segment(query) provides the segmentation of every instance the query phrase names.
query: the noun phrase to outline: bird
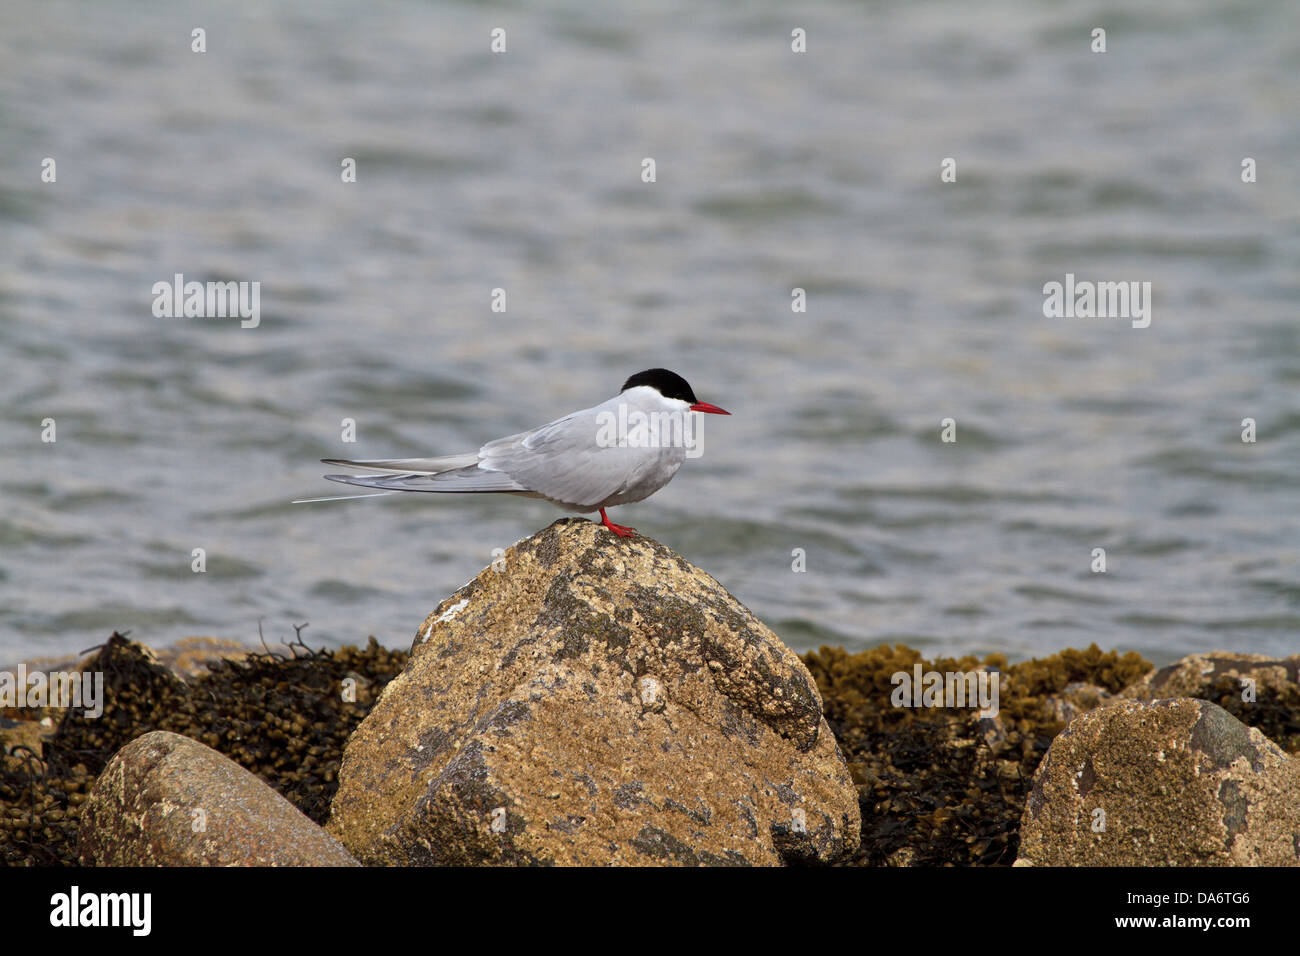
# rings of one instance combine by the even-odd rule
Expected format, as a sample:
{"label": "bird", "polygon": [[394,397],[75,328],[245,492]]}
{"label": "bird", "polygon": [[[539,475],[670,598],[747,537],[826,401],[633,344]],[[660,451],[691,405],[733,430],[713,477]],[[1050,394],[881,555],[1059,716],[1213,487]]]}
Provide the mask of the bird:
{"label": "bird", "polygon": [[326,474],[327,480],[380,490],[379,494],[406,492],[508,494],[544,499],[575,514],[599,511],[603,526],[620,538],[633,536],[636,529],[611,522],[605,509],[645,499],[669,483],[684,462],[696,433],[691,413],[730,415],[729,411],[699,400],[685,378],[665,368],[651,368],[629,376],[619,394],[595,406],[569,414],[534,429],[490,441],[474,452],[434,458],[360,460],[322,459],[322,464],[361,469],[380,474]]}

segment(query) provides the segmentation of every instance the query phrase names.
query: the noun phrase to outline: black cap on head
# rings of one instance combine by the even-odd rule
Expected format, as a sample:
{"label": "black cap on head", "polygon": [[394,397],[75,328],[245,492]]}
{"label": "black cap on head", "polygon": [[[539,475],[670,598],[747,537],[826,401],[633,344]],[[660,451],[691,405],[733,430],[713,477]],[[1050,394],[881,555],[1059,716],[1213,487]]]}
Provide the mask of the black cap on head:
{"label": "black cap on head", "polygon": [[665,398],[681,400],[693,405],[699,402],[690,386],[684,378],[669,370],[660,367],[639,372],[628,378],[621,391],[638,386],[649,386],[658,390]]}

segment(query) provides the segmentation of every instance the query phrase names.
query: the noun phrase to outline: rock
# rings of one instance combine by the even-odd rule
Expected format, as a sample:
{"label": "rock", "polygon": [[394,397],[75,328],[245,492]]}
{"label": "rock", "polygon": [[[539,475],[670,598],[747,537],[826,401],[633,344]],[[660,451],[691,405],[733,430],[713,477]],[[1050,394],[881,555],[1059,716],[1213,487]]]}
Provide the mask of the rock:
{"label": "rock", "polygon": [[155,731],[135,739],[109,760],[82,809],[78,852],[82,865],[121,866],[358,866],[344,848],[269,786],[227,758],[201,743],[175,733]]}
{"label": "rock", "polygon": [[1112,694],[1105,688],[1098,685],[1079,682],[1071,682],[1058,694],[1049,695],[1044,698],[1044,706],[1048,714],[1061,723],[1067,724],[1080,714],[1088,712],[1113,698]]}
{"label": "rock", "polygon": [[565,518],[509,549],[497,563],[439,605],[419,629],[405,671],[389,683],[346,747],[328,827],[362,862],[382,864],[767,864],[832,861],[853,852],[859,843],[860,816],[856,792],[823,712],[817,689],[801,660],[716,581],[662,545],[644,537],[620,540],[592,521]]}
{"label": "rock", "polygon": [[888,866],[902,868],[913,866],[916,858],[916,851],[910,847],[902,847],[892,853],[888,858]]}
{"label": "rock", "polygon": [[1055,739],[1036,773],[1021,822],[1021,850],[1017,865],[1095,865],[1118,866],[1183,865],[1296,865],[1300,860],[1300,763],[1258,732],[1209,701],[1183,698],[1150,702],[1117,699],[1077,718]]}
{"label": "rock", "polygon": [[240,642],[223,638],[194,636],[181,639],[171,645],[157,649],[157,657],[162,664],[187,681],[209,672],[211,664],[219,660],[241,660],[260,649],[251,647]]}
{"label": "rock", "polygon": [[1258,654],[1216,651],[1205,654],[1189,655],[1170,665],[1153,671],[1121,692],[1120,697],[1146,701],[1176,697],[1208,697],[1222,678],[1231,678],[1234,686],[1240,688],[1242,677],[1254,680],[1256,690],[1293,691],[1300,685],[1300,654],[1284,658],[1273,658]]}
{"label": "rock", "polygon": [[17,751],[20,756],[25,755],[40,758],[44,742],[53,736],[54,728],[51,723],[47,723],[48,718],[41,720],[15,720],[0,716],[0,757],[6,756]]}
{"label": "rock", "polygon": [[[241,642],[217,637],[193,636],[180,639],[171,645],[155,648],[139,645],[153,662],[170,670],[176,677],[187,681],[208,672],[211,664],[219,660],[239,660],[262,649],[252,647]],[[83,654],[49,656],[26,660],[23,664],[29,673],[36,671],[91,671],[95,656]]]}

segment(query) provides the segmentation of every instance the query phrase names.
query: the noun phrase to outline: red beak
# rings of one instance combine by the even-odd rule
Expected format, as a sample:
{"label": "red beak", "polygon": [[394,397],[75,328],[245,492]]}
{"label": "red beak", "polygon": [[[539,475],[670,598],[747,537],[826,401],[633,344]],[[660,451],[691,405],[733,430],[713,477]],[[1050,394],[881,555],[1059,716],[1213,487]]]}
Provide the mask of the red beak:
{"label": "red beak", "polygon": [[690,406],[689,410],[706,413],[726,415],[730,415],[729,411],[708,403],[700,402]]}

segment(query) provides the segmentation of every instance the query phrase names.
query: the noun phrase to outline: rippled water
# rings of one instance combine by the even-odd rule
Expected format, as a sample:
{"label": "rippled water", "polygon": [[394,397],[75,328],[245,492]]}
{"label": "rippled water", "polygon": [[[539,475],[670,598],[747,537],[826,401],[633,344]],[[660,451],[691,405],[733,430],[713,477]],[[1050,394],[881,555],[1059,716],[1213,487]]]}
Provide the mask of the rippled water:
{"label": "rippled water", "polygon": [[[1300,8],[1292,2],[1099,3],[548,4],[544,13],[508,4],[157,5],[49,3],[0,7],[0,441],[0,660],[78,650],[121,628],[154,645],[195,634],[274,639],[304,620],[314,642],[408,644],[424,614],[507,546],[558,516],[541,501],[415,496],[292,507],[292,498],[334,493],[316,459],[455,453],[609,397],[631,371],[666,364],[734,417],[708,421],[706,452],[654,498],[613,512],[710,571],[796,648],[902,641],[931,651],[1006,651],[1013,659],[1089,643],[1136,649],[1159,662],[1217,647],[1281,654],[1300,645],[1300,321],[1300,186]],[[179,272],[188,279],[261,281],[261,324],[153,317],[151,287]],[[1065,277],[1152,282],[1152,323],[1043,317],[1043,286]],[[1108,53],[1089,52],[1093,27],[1108,29]],[[507,28],[507,53],[489,52],[489,31]],[[790,52],[791,28],[807,29],[808,53]],[[939,182],[942,158],[957,159],[957,183]],[[1241,183],[1242,157],[1258,161],[1258,183]],[[791,288],[807,289],[808,312],[791,312]],[[357,160],[358,182],[341,183],[342,157]],[[356,419],[358,443],[340,443],[342,419]],[[193,27],[207,30],[207,53],[189,51]],[[1258,443],[1239,440],[1244,417],[1258,421]],[[40,183],[42,158],[56,159],[57,182]],[[944,417],[957,420],[957,443],[939,441]],[[645,156],[657,160],[657,183],[639,180]],[[1107,573],[1090,572],[1095,547],[1107,549]],[[507,313],[489,310],[496,287],[507,289]],[[196,547],[207,549],[207,573],[189,570]],[[57,442],[41,442],[42,419],[56,419]],[[795,548],[807,551],[807,572],[791,571]]]}

